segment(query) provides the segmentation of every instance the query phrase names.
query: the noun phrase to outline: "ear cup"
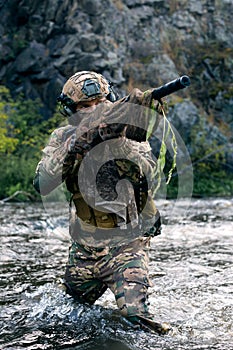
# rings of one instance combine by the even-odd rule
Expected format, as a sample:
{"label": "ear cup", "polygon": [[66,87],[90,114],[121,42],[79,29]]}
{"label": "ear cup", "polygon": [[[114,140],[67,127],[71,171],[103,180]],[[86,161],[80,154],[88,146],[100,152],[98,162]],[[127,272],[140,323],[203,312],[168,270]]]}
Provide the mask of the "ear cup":
{"label": "ear cup", "polygon": [[63,106],[63,110],[65,115],[69,117],[70,116],[74,114],[74,112],[72,112],[72,111],[69,107],[65,106]]}
{"label": "ear cup", "polygon": [[109,94],[107,95],[107,99],[112,102],[114,102],[118,99],[118,95],[114,90],[112,86],[113,86],[113,83],[109,81],[108,80],[109,86],[108,85],[109,90]]}
{"label": "ear cup", "polygon": [[60,112],[65,116],[70,116],[76,112],[77,104],[70,98],[66,95],[62,93],[61,93],[59,97],[57,99],[58,102],[60,102]]}
{"label": "ear cup", "polygon": [[117,98],[114,92],[112,91],[107,95],[107,99],[112,102],[114,102],[118,99]]}

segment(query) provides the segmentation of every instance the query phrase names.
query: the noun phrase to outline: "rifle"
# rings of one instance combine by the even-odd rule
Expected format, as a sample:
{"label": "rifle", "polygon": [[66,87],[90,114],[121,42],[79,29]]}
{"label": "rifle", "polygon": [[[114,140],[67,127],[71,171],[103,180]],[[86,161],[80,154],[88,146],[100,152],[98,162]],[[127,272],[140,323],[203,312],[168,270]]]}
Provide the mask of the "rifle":
{"label": "rifle", "polygon": [[[179,90],[189,86],[190,84],[190,79],[186,74],[157,88],[152,91],[152,95],[153,99],[159,100],[164,97]],[[115,123],[111,123],[111,125],[107,125],[104,127],[96,127],[100,131],[92,135],[99,134],[99,137],[103,140],[105,140],[117,137],[117,135],[120,135],[126,125],[127,124]],[[142,129],[143,128],[127,125],[126,137],[140,142],[146,140],[146,130]],[[67,101],[63,99],[63,102],[66,107],[70,108],[70,104],[68,107]],[[100,140],[95,137],[95,142],[91,145],[96,145]],[[71,99],[67,98],[67,99],[72,101]],[[72,133],[74,131],[71,131],[71,135]],[[58,100],[61,101],[61,98]],[[83,144],[83,139],[82,142]]]}
{"label": "rifle", "polygon": [[153,99],[159,100],[160,99],[166,96],[179,90],[189,86],[190,84],[190,78],[186,75],[185,75],[178,78],[159,87],[153,90],[152,95]]}

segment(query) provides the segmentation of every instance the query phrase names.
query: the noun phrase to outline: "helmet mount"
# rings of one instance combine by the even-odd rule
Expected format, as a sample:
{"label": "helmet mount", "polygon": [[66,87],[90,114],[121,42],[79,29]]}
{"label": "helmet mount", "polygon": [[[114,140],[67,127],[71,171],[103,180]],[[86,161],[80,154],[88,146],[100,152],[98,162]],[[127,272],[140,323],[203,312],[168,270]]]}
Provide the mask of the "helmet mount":
{"label": "helmet mount", "polygon": [[83,86],[81,90],[87,97],[91,97],[101,95],[101,91],[100,84],[97,82],[91,79],[87,79],[86,81],[85,79]]}

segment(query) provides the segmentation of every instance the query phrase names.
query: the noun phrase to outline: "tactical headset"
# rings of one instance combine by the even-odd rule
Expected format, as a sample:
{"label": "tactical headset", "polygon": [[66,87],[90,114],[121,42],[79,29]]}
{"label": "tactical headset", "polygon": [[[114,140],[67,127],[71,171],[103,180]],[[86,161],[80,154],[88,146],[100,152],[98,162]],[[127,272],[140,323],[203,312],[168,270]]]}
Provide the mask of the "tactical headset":
{"label": "tactical headset", "polygon": [[[67,117],[69,117],[76,112],[77,108],[77,103],[73,101],[73,100],[63,93],[61,93],[57,100],[60,104],[60,109],[59,109],[61,114]],[[93,97],[98,95],[102,92],[101,91],[99,83],[91,79],[87,79],[84,83],[82,90],[84,94],[88,97]],[[109,81],[106,79],[108,83],[109,94],[106,97],[108,101],[115,102],[118,98],[118,94],[114,91],[113,87],[113,83]]]}

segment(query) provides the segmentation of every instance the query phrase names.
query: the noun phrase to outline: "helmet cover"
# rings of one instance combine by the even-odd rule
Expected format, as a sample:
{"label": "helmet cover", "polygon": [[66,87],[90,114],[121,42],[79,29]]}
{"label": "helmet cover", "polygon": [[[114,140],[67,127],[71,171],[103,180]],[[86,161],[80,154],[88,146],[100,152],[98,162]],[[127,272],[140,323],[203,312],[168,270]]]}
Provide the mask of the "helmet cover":
{"label": "helmet cover", "polygon": [[110,92],[109,82],[100,74],[95,72],[89,71],[80,71],[82,72],[77,72],[67,80],[63,87],[62,93],[66,95],[70,98],[76,103],[83,101],[88,101],[90,100],[107,96]]}

